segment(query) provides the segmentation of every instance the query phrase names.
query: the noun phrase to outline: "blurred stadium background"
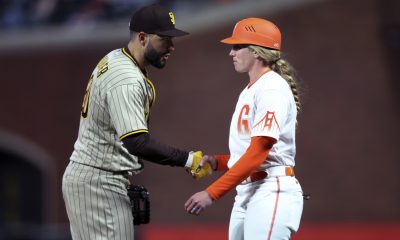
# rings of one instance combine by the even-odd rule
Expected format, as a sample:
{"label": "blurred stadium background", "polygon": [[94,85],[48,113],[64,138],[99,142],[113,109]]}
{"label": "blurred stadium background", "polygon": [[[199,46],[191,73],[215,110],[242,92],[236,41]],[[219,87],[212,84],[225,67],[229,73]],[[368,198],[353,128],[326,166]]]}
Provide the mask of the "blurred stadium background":
{"label": "blurred stadium background", "polygon": [[[311,193],[311,200],[305,202],[301,228],[294,240],[362,240],[400,239],[400,152],[400,79],[397,71],[400,65],[400,2],[396,0],[182,0],[0,0],[0,64],[1,68],[0,113],[0,240],[59,240],[70,239],[68,224],[61,193],[61,178],[71,153],[78,129],[80,108],[87,81],[98,60],[109,51],[127,45],[129,16],[137,7],[154,2],[166,4],[174,11],[178,27],[191,32],[190,36],[175,40],[176,49],[164,70],[148,69],[157,91],[157,99],[151,116],[151,132],[161,141],[186,149],[200,149],[207,153],[226,153],[228,149],[228,134],[230,118],[238,95],[245,84],[246,76],[235,73],[228,53],[230,48],[219,43],[220,39],[230,35],[236,21],[245,17],[263,17],[274,21],[282,30],[284,55],[296,68],[302,93],[303,104],[297,143],[298,148],[296,172],[305,192]],[[227,239],[227,226],[234,195],[233,191],[198,217],[187,215],[183,209],[184,202],[192,194],[203,189],[220,175],[215,174],[208,179],[197,182],[189,178],[181,168],[165,167],[146,162],[145,171],[133,179],[136,183],[146,186],[151,193],[152,209],[152,221],[150,225],[136,227],[136,240]]]}

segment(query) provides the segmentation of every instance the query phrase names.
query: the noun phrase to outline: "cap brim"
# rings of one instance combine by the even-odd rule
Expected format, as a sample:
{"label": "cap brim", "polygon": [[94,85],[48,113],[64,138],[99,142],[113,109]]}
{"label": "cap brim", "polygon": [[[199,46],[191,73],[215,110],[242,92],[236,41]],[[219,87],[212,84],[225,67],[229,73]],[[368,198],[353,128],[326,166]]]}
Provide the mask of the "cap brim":
{"label": "cap brim", "polygon": [[228,44],[249,44],[249,43],[242,40],[237,39],[232,37],[227,37],[229,38],[226,38],[220,41],[223,43]]}
{"label": "cap brim", "polygon": [[178,37],[187,35],[190,33],[177,29],[170,29],[172,30],[161,31],[157,31],[156,34],[164,36],[174,37]]}

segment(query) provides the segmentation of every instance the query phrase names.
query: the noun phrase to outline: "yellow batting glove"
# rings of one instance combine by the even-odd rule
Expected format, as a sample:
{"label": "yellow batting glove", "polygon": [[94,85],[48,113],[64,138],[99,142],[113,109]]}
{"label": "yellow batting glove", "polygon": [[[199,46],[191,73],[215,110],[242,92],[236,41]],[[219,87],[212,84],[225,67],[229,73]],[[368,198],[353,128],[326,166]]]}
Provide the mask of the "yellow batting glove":
{"label": "yellow batting glove", "polygon": [[206,163],[204,166],[200,166],[200,163],[203,157],[203,153],[201,151],[197,151],[193,153],[193,158],[191,168],[191,173],[194,178],[197,180],[212,174],[212,169],[209,163]]}

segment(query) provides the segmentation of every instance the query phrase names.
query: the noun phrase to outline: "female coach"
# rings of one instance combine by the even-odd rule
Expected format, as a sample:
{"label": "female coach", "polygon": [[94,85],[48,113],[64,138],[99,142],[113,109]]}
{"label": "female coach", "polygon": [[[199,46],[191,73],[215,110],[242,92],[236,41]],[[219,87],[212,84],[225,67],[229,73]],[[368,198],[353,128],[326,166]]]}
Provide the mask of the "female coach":
{"label": "female coach", "polygon": [[281,32],[272,22],[258,18],[248,18],[240,21],[236,24],[231,37],[221,40],[224,43],[233,45],[229,55],[233,58],[234,69],[240,73],[248,73],[249,79],[248,83],[240,95],[231,122],[229,140],[230,155],[205,156],[200,165],[210,163],[214,170],[226,170],[225,174],[218,179],[205,190],[197,193],[190,197],[185,204],[185,209],[188,213],[198,215],[215,200],[219,199],[235,186],[237,193],[231,215],[229,229],[229,240],[289,239],[298,230],[303,208],[303,195],[301,186],[294,175],[295,157],[295,137],[297,121],[297,115],[300,110],[300,103],[295,81],[290,64],[280,56],[281,42]]}

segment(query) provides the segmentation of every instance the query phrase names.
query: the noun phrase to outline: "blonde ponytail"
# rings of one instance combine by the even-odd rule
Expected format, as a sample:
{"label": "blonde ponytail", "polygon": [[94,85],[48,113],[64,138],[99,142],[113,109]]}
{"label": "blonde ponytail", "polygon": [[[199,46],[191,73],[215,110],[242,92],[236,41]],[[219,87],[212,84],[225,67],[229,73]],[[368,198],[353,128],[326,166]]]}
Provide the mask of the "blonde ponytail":
{"label": "blonde ponytail", "polygon": [[280,51],[276,50],[269,49],[254,45],[249,45],[248,48],[255,53],[264,61],[265,65],[270,66],[272,70],[276,72],[282,76],[286,80],[290,87],[293,94],[298,114],[299,112],[300,114],[301,106],[299,94],[297,88],[296,80],[294,76],[294,71],[291,65],[285,60],[280,57]]}

